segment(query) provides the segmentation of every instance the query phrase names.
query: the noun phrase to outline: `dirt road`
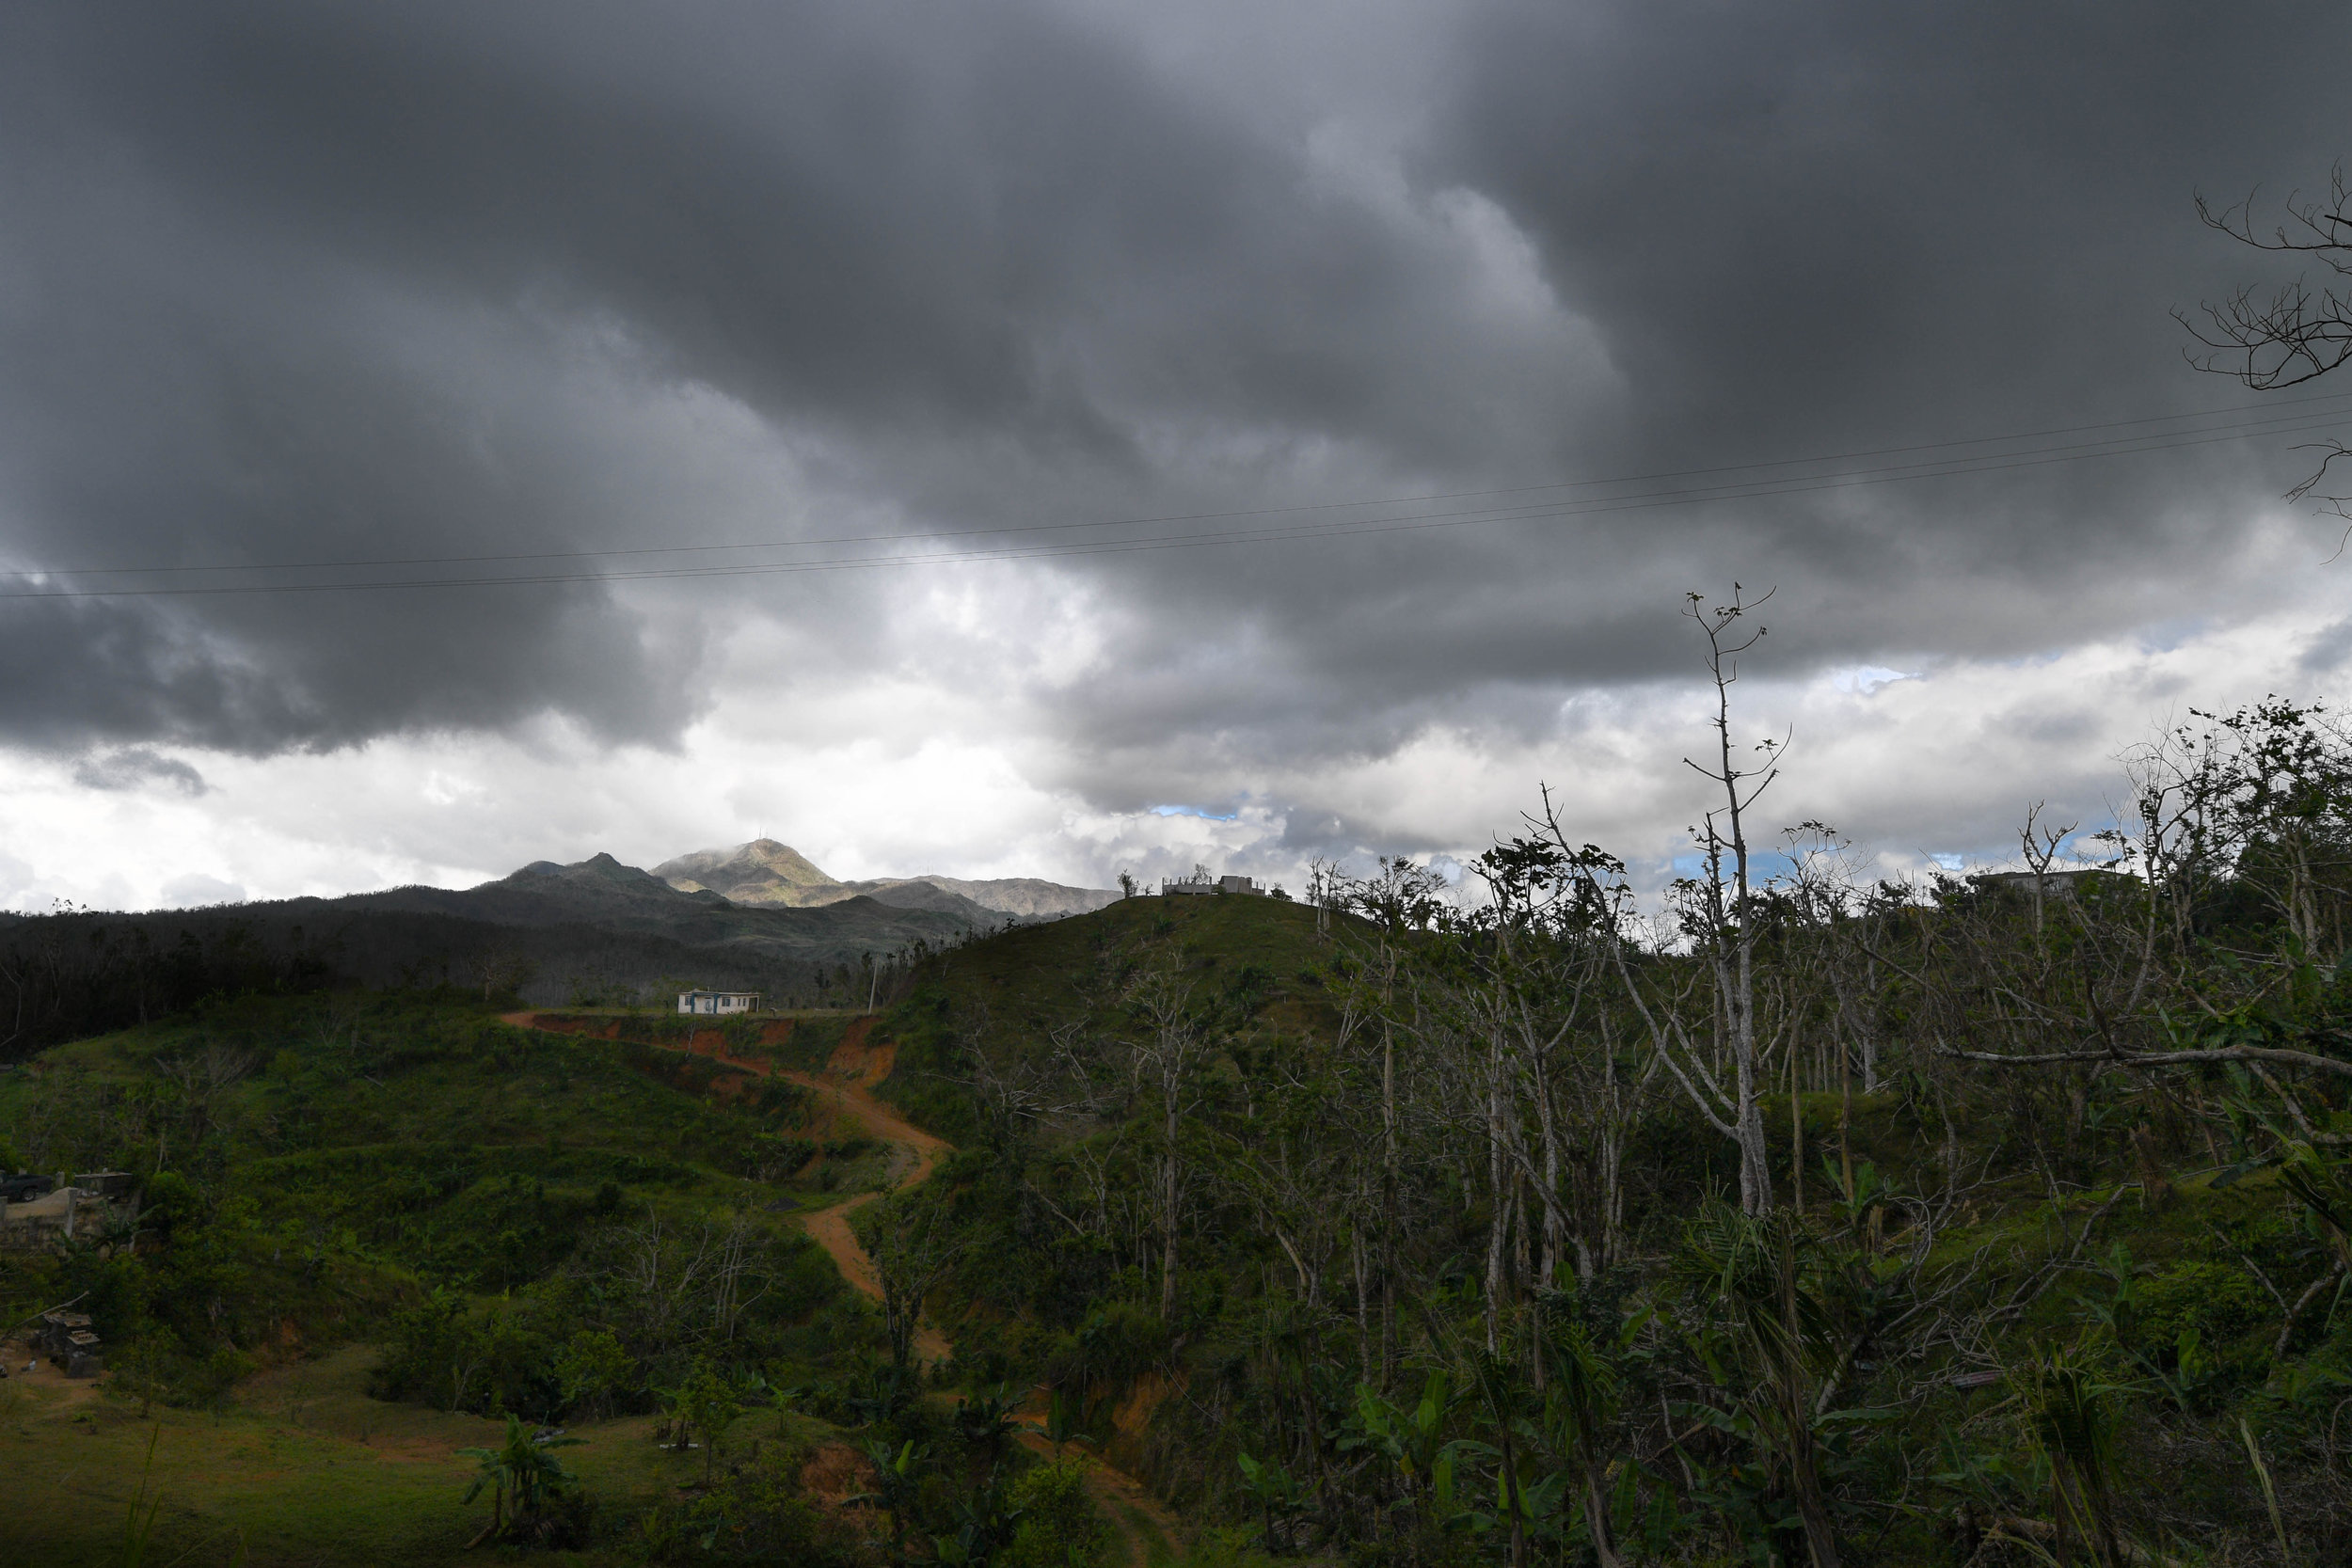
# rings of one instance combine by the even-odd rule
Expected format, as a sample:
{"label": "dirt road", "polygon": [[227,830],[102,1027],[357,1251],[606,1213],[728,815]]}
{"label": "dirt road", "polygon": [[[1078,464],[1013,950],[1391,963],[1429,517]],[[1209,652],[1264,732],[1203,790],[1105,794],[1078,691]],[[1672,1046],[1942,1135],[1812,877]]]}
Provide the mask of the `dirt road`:
{"label": "dirt road", "polygon": [[[887,1042],[868,1046],[869,1020],[853,1024],[820,1075],[780,1069],[777,1074],[817,1092],[818,1107],[836,1128],[846,1117],[871,1138],[893,1145],[905,1158],[895,1162],[888,1177],[896,1190],[905,1190],[929,1179],[950,1146],[911,1124],[870,1092],[895,1067],[895,1047]],[[850,1222],[852,1212],[882,1195],[870,1191],[803,1216],[803,1227],[833,1259],[845,1280],[868,1298],[879,1300],[882,1290],[871,1259],[857,1240]],[[929,1321],[918,1323],[914,1343],[916,1359],[931,1364],[952,1358],[952,1346]],[[732,1057],[721,1059],[756,1070],[767,1070]]]}
{"label": "dirt road", "polygon": [[[724,1053],[715,1030],[709,1050],[686,1050],[758,1076],[780,1076],[816,1093],[816,1113],[832,1128],[849,1120],[873,1139],[893,1145],[905,1158],[889,1172],[894,1190],[904,1191],[929,1179],[952,1146],[911,1124],[871,1092],[895,1067],[895,1045],[869,1041],[872,1019],[853,1022],[819,1074],[805,1073]],[[1087,1455],[1088,1482],[1095,1502],[1120,1538],[1132,1568],[1148,1568],[1156,1544],[1165,1560],[1173,1562],[1179,1536],[1173,1517],[1138,1480]],[[881,1285],[871,1259],[856,1238],[849,1216],[882,1195],[869,1191],[801,1216],[803,1228],[832,1257],[844,1279],[869,1299],[880,1300]],[[936,1363],[952,1357],[952,1346],[931,1323],[919,1324],[914,1348],[919,1360]],[[540,1029],[535,1012],[502,1014],[502,1021],[517,1028]],[[1024,1444],[1041,1453],[1051,1452],[1051,1444],[1033,1427],[1021,1433]]]}

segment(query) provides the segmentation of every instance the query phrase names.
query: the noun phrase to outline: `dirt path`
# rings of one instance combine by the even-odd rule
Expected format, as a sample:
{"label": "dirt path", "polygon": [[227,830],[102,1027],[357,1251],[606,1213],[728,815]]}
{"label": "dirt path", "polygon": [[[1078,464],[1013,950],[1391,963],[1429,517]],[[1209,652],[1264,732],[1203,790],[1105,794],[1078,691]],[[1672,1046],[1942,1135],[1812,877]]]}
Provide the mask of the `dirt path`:
{"label": "dirt path", "polygon": [[[908,1156],[903,1164],[895,1162],[889,1176],[894,1191],[910,1188],[929,1179],[950,1148],[944,1141],[906,1122],[896,1110],[873,1096],[870,1089],[887,1077],[895,1065],[895,1045],[868,1045],[869,1020],[853,1024],[820,1075],[778,1069],[778,1075],[816,1091],[836,1127],[846,1116],[874,1139],[893,1145]],[[870,1191],[803,1216],[803,1228],[832,1258],[847,1282],[872,1300],[882,1297],[881,1282],[869,1256],[856,1239],[850,1221],[851,1213],[882,1195]],[[918,1323],[914,1347],[919,1361],[936,1363],[952,1358],[952,1347],[936,1327],[926,1320]],[[721,1058],[759,1071],[768,1069],[732,1058]]]}
{"label": "dirt path", "polygon": [[[778,1076],[815,1091],[834,1126],[847,1117],[872,1138],[898,1147],[909,1158],[890,1172],[894,1190],[904,1191],[929,1179],[952,1146],[907,1122],[896,1110],[870,1093],[895,1067],[895,1044],[868,1041],[873,1020],[862,1018],[851,1024],[820,1074],[805,1073],[723,1053],[714,1030],[712,1050],[693,1051],[691,1039],[684,1050],[759,1076]],[[1084,1456],[1089,1491],[1124,1546],[1131,1568],[1150,1568],[1155,1531],[1167,1562],[1176,1560],[1177,1522],[1141,1482],[1093,1456]],[[855,1237],[850,1215],[883,1195],[870,1191],[801,1216],[804,1230],[831,1256],[846,1282],[870,1299],[880,1300],[882,1287],[870,1258]],[[919,1359],[935,1363],[951,1358],[953,1347],[928,1320],[918,1325],[914,1349]],[[1052,1453],[1052,1446],[1041,1432],[1029,1427],[1020,1433],[1025,1445],[1041,1453]],[[501,1014],[501,1021],[518,1028],[538,1030],[536,1012]]]}
{"label": "dirt path", "polygon": [[[1172,1565],[1177,1560],[1175,1543],[1181,1539],[1174,1517],[1142,1483],[1095,1456],[1065,1453],[1064,1458],[1077,1458],[1086,1467],[1087,1483],[1101,1513],[1120,1539],[1131,1568],[1149,1568],[1154,1544],[1160,1545],[1166,1562]],[[1025,1428],[1019,1434],[1023,1445],[1041,1454],[1052,1456],[1055,1447],[1035,1428]]]}

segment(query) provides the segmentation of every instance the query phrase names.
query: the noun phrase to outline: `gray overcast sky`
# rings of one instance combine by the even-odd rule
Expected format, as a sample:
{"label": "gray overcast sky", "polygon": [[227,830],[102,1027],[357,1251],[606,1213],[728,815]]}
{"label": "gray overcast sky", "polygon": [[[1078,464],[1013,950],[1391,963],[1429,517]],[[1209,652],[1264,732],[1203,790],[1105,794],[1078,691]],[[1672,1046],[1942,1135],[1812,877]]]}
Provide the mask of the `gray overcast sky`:
{"label": "gray overcast sky", "polygon": [[[1287,877],[1312,854],[1473,850],[1550,780],[1597,835],[1662,864],[1697,803],[1678,757],[1697,741],[1684,590],[1777,589],[1747,692],[1754,727],[1797,735],[1783,811],[1844,826],[1892,868],[1994,853],[2027,803],[2098,817],[2122,749],[2185,707],[2337,690],[2352,638],[2332,532],[2281,499],[2313,433],[2261,429],[2135,455],[1561,515],[1660,483],[1387,508],[1328,504],[1705,469],[2269,404],[2186,367],[2171,309],[2284,274],[2197,224],[2190,198],[2321,185],[2345,137],[2352,14],[2328,7],[1538,5],[110,5],[78,2],[0,11],[0,550],[21,594],[521,576],[563,580],[385,590],[0,599],[0,904],[146,903],[469,878],[604,847],[641,862],[767,830],[844,875],[927,870],[1105,880],[1209,859]],[[1277,540],[828,571],[647,578],[645,570],[1102,545],[1272,529]],[[797,542],[1042,525],[1054,531],[874,546]],[[1516,506],[1525,515],[1388,532],[1355,524]],[[1841,473],[1850,463],[1683,479],[1663,488]],[[2084,434],[1967,451],[2045,459]],[[754,551],[563,556],[754,542]]]}

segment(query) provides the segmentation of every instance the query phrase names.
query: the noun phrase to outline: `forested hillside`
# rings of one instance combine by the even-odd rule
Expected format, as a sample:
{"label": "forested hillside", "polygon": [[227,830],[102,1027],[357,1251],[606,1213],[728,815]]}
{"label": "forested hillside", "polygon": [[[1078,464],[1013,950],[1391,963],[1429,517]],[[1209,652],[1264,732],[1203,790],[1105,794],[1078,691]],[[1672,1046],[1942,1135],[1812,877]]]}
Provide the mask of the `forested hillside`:
{"label": "forested hillside", "polygon": [[[1323,871],[1309,898],[1145,898],[951,947],[905,978],[877,1018],[832,1012],[708,1025],[628,1010],[539,1013],[443,991],[224,997],[143,1028],[51,1050],[0,1082],[0,1130],[17,1164],[131,1169],[144,1184],[136,1218],[3,1266],[9,1318],[74,1298],[109,1347],[105,1386],[8,1385],[31,1503],[18,1518],[63,1560],[95,1560],[141,1497],[169,1496],[189,1560],[315,1560],[399,1497],[387,1560],[548,1545],[606,1561],[1617,1563],[2328,1563],[2352,1554],[2352,1402],[2351,978],[2340,967],[2352,874],[2352,754],[2320,714],[2274,704],[2192,731],[2136,760],[2131,818],[2100,837],[2027,823],[2023,874],[1865,884],[1820,824],[1753,847],[1754,803],[1716,821],[1713,870],[1644,901],[1620,863],[1540,810],[1452,886],[1403,861],[1362,879]],[[95,1509],[65,1484],[73,1452],[113,1456]],[[273,1458],[198,1465],[204,1421]],[[502,1501],[462,1502],[472,1446]],[[133,1485],[151,1433],[163,1468]]]}
{"label": "forested hillside", "polygon": [[2340,1415],[2352,1396],[2347,1085],[2352,982],[2339,965],[2352,870],[2352,755],[2318,715],[2276,703],[2178,736],[2135,760],[2137,821],[2095,838],[2026,823],[2024,875],[1857,886],[1834,832],[1811,823],[1761,855],[1717,818],[1716,865],[1644,919],[1618,863],[1544,815],[1480,861],[1464,897],[1407,863],[1318,889],[1318,909],[1249,899],[1149,900],[955,953],[908,1003],[900,1097],[973,1150],[937,1198],[953,1228],[933,1303],[981,1372],[1084,1389],[1108,1451],[1210,1517],[1251,1519],[1267,1551],[1399,1560],[1851,1561],[2342,1560],[2352,1541]]}

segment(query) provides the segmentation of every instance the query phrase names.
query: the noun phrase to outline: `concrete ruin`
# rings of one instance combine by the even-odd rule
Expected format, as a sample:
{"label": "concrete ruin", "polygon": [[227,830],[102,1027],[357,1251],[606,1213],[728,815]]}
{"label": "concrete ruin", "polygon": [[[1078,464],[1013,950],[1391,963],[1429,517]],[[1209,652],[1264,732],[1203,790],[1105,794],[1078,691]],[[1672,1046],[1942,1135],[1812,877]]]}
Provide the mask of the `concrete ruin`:
{"label": "concrete ruin", "polygon": [[100,1338],[90,1327],[91,1319],[86,1314],[58,1309],[44,1313],[31,1341],[35,1350],[47,1355],[69,1379],[93,1377],[104,1370]]}
{"label": "concrete ruin", "polygon": [[1259,888],[1250,877],[1236,875],[1227,875],[1212,879],[1204,874],[1197,874],[1192,877],[1162,879],[1161,893],[1163,896],[1228,895],[1263,895],[1265,890]]}
{"label": "concrete ruin", "polygon": [[0,1250],[28,1251],[42,1250],[78,1240],[89,1240],[109,1230],[125,1209],[132,1209],[137,1178],[129,1173],[107,1171],[53,1179],[24,1172],[6,1178],[0,1195],[28,1194],[24,1200],[0,1202]]}

